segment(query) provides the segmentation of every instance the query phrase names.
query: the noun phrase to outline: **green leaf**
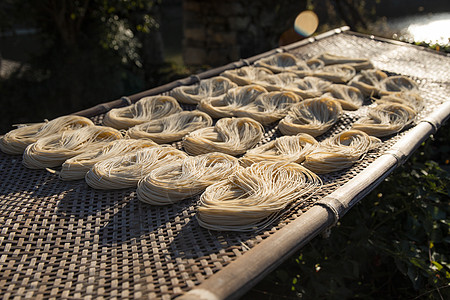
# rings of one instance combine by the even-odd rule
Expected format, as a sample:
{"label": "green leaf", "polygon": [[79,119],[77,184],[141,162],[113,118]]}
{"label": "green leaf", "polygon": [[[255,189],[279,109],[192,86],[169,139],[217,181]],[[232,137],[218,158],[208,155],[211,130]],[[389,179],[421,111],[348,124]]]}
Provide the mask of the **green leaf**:
{"label": "green leaf", "polygon": [[436,206],[429,206],[427,209],[430,213],[433,219],[436,220],[441,220],[446,219],[446,212],[438,207]]}

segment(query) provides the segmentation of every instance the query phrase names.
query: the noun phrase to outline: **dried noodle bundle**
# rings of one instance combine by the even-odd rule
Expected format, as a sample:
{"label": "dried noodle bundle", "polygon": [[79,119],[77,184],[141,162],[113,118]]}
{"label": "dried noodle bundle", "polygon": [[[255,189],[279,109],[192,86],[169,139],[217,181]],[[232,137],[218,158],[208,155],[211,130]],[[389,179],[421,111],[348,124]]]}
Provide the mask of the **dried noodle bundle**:
{"label": "dried noodle bundle", "polygon": [[239,117],[249,117],[259,122],[264,125],[267,125],[277,121],[286,116],[289,110],[294,104],[298,103],[302,99],[297,95],[290,92],[270,92],[258,96],[255,101],[235,111],[235,115]]}
{"label": "dried noodle bundle", "polygon": [[366,96],[374,96],[378,95],[383,88],[382,81],[388,77],[388,75],[380,70],[374,69],[367,70],[363,70],[350,81],[349,85],[357,88]]}
{"label": "dried noodle bundle", "polygon": [[193,155],[197,155],[212,152],[220,152],[232,155],[239,155],[244,153],[249,149],[256,145],[262,138],[264,130],[260,123],[250,118],[223,118],[218,121],[214,127],[208,127],[197,130],[184,137],[183,142],[184,149],[189,153]]}
{"label": "dried noodle bundle", "polygon": [[294,93],[298,95],[304,99],[311,98],[319,97],[331,86],[332,82],[316,77],[308,76],[302,79],[298,79],[294,81],[286,83],[286,84],[280,87],[280,90],[285,91],[289,91]]}
{"label": "dried noodle bundle", "polygon": [[205,113],[198,111],[185,111],[145,123],[137,125],[127,130],[127,134],[130,138],[141,139],[150,139],[158,143],[168,143],[180,140],[187,134],[198,129],[211,126],[213,122],[210,116]]}
{"label": "dried noodle bundle", "polygon": [[74,115],[69,115],[67,116],[62,116],[47,122],[33,124],[22,126],[7,133],[0,138],[0,150],[8,154],[22,154],[27,146],[35,142],[39,139],[58,133],[65,131],[78,129],[87,126],[94,126],[93,122],[87,118]]}
{"label": "dried noodle bundle", "polygon": [[301,77],[309,76],[315,70],[322,68],[324,64],[321,60],[313,59],[308,61],[304,61],[297,58],[294,55],[286,53],[279,53],[272,56],[258,60],[255,64],[256,66],[266,68],[270,70],[275,73],[288,72],[293,72]]}
{"label": "dried noodle bundle", "polygon": [[122,139],[113,141],[98,149],[93,149],[82,153],[67,160],[62,164],[62,168],[58,176],[63,180],[74,180],[83,179],[87,173],[96,163],[107,159],[134,153],[144,148],[157,146],[157,144],[147,139],[141,139],[137,140],[133,139]]}
{"label": "dried noodle bundle", "polygon": [[326,96],[330,96],[339,102],[344,110],[356,110],[358,109],[363,105],[364,97],[360,90],[354,87],[346,85],[340,84],[332,84],[327,90]]}
{"label": "dried noodle bundle", "polygon": [[327,131],[330,127],[336,123],[342,113],[342,109],[338,101],[328,97],[320,97],[322,98],[307,99],[291,107],[291,108],[286,117],[279,122],[279,130],[285,135],[294,135],[300,133],[306,133],[315,137],[320,135]]}
{"label": "dried noodle bundle", "polygon": [[381,98],[375,101],[378,104],[389,104],[393,103],[402,104],[408,106],[413,109],[417,113],[418,113],[424,108],[425,102],[424,104],[424,99],[419,95],[415,93],[403,92],[397,92],[399,93],[394,93],[387,95],[382,96]]}
{"label": "dried noodle bundle", "polygon": [[138,182],[154,169],[160,166],[168,164],[178,160],[184,160],[187,156],[185,153],[172,147],[155,146],[141,150],[132,154],[111,158],[97,163],[87,172],[85,179],[88,185],[96,189],[120,189],[137,186]]}
{"label": "dried noodle bundle", "polygon": [[381,142],[380,140],[361,131],[357,130],[348,130],[324,141],[320,143],[316,150],[314,150],[311,154],[307,155],[302,165],[317,174],[323,174],[341,170],[351,166],[370,150],[375,149]]}
{"label": "dried noodle bundle", "polygon": [[319,60],[313,58],[307,61],[301,61],[301,60],[297,62],[297,68],[295,69],[288,70],[288,72],[291,72],[297,75],[298,78],[303,78],[307,76],[313,76],[314,73],[320,70],[324,67],[324,65],[323,61]]}
{"label": "dried noodle bundle", "polygon": [[202,80],[197,84],[189,86],[182,86],[174,88],[171,92],[171,96],[178,100],[180,102],[190,104],[198,104],[202,99],[212,97],[216,97],[225,94],[229,89],[237,87],[237,85],[229,79],[221,76],[217,76],[209,79]]}
{"label": "dried noodle bundle", "polygon": [[209,186],[201,196],[200,203],[196,216],[200,225],[207,229],[223,231],[252,231],[266,227],[276,220],[282,210],[295,201],[303,201],[319,189],[321,185],[321,181],[319,177],[305,168],[295,163],[269,162],[260,162],[235,173],[226,179]]}
{"label": "dried noodle bundle", "polygon": [[255,82],[259,81],[268,75],[272,75],[274,73],[267,68],[247,66],[237,69],[229,70],[225,71],[220,75],[227,78],[241,86],[254,84]]}
{"label": "dried noodle bundle", "polygon": [[151,97],[146,97],[141,99],[134,104],[121,108],[112,109],[106,114],[103,120],[103,124],[118,129],[127,129],[130,127],[174,114],[175,113],[183,111],[174,97],[166,96],[153,96]]}
{"label": "dried noodle bundle", "polygon": [[294,55],[286,53],[279,53],[272,56],[258,60],[255,65],[259,67],[263,67],[270,70],[275,73],[297,70],[302,67],[301,63],[303,62],[297,59]]}
{"label": "dried noodle bundle", "polygon": [[370,135],[380,137],[391,135],[400,131],[414,120],[416,114],[414,110],[405,105],[392,103],[393,104],[381,104],[369,110],[368,115],[365,117],[360,119],[354,123],[352,128],[363,131]]}
{"label": "dried noodle bundle", "polygon": [[249,166],[255,163],[263,161],[276,161],[300,163],[304,160],[306,155],[310,153],[318,146],[318,142],[311,136],[307,134],[300,134],[293,136],[282,136],[268,143],[252,149],[248,150],[244,156],[240,160],[243,166]]}
{"label": "dried noodle bundle", "polygon": [[282,72],[284,73],[280,73],[266,76],[254,81],[253,83],[260,86],[264,87],[267,91],[278,91],[283,90],[294,82],[300,79],[295,73],[289,72]]}
{"label": "dried noodle bundle", "polygon": [[417,93],[418,91],[418,86],[416,82],[409,78],[405,76],[400,75],[398,76],[391,76],[387,78],[384,79],[381,83],[382,90],[380,92],[381,95],[391,94],[395,93],[404,92]]}
{"label": "dried noodle bundle", "polygon": [[238,87],[230,90],[222,97],[218,97],[206,99],[200,102],[198,106],[199,109],[205,112],[214,118],[231,117],[236,116],[235,112],[240,109],[246,106],[255,101],[258,96],[262,94],[267,93],[267,90],[262,87],[258,85],[247,85],[249,86]]}
{"label": "dried noodle bundle", "polygon": [[208,186],[216,182],[226,178],[241,168],[237,159],[226,154],[216,152],[195,156],[190,156],[185,159],[160,166],[152,171],[138,183],[137,194],[138,199],[149,204],[156,205],[165,205],[174,203],[200,193]]}
{"label": "dried noodle bundle", "polygon": [[26,148],[23,154],[23,163],[27,168],[36,169],[42,169],[60,166],[66,160],[79,154],[103,147],[106,144],[114,140],[121,139],[123,135],[117,130],[109,127],[101,126],[88,126],[75,130],[67,131],[51,135],[40,139]]}
{"label": "dried noodle bundle", "polygon": [[369,59],[361,58],[355,58],[340,56],[328,53],[324,53],[315,57],[315,59],[318,59],[322,61],[327,65],[342,64],[346,64],[352,67],[357,71],[359,71],[365,69],[371,69],[374,67],[373,66]]}
{"label": "dried noodle bundle", "polygon": [[351,80],[356,74],[356,69],[351,66],[344,64],[338,64],[326,66],[316,71],[311,74],[312,76],[321,78],[325,80],[331,81],[335,83],[345,83]]}

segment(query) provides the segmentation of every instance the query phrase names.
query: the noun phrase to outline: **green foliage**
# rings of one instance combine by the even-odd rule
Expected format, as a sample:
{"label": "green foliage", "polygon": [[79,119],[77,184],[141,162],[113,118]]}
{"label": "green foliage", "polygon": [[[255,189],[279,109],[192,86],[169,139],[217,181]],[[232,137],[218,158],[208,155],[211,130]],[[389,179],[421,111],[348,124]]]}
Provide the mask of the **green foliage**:
{"label": "green foliage", "polygon": [[449,217],[450,183],[450,142],[450,124],[447,124],[419,148],[413,156],[348,213],[331,232],[331,237],[324,239],[316,238],[268,276],[243,298],[246,299],[277,299],[281,298],[294,299],[347,299],[351,298],[374,299],[448,299],[450,295],[450,225]]}
{"label": "green foliage", "polygon": [[162,42],[158,35],[159,26],[158,17],[158,7],[161,0],[43,0],[39,1],[5,0],[0,3],[0,32],[13,29],[18,24],[29,26],[37,29],[40,42],[40,48],[33,53],[28,61],[23,62],[22,67],[6,79],[0,79],[0,96],[3,109],[0,113],[0,134],[11,130],[11,124],[36,122],[75,112],[108,101],[166,83],[171,80],[186,76],[187,71],[164,62]]}

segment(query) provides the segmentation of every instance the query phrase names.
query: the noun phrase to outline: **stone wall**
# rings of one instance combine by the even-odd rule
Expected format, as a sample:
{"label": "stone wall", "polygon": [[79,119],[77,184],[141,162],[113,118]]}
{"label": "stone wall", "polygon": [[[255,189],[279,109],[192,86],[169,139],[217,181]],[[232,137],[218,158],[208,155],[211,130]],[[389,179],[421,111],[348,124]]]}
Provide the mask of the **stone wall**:
{"label": "stone wall", "polygon": [[306,1],[283,0],[279,1],[263,0],[258,1],[240,0],[183,0],[183,58],[186,65],[193,66],[219,66],[242,58],[246,58],[273,48],[277,46],[280,35],[291,26],[297,14],[305,9]]}

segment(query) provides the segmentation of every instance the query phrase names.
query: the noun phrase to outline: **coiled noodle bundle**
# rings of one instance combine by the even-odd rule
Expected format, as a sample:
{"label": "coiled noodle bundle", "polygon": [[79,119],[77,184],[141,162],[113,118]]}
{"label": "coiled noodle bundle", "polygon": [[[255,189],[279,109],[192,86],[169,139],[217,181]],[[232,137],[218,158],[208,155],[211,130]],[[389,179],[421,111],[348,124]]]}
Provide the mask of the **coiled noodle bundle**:
{"label": "coiled noodle bundle", "polygon": [[291,108],[286,117],[279,122],[279,130],[286,135],[294,135],[300,133],[306,133],[315,137],[321,135],[337,122],[342,113],[342,109],[339,103],[334,99],[327,97],[323,97],[321,98],[307,99],[291,107]]}
{"label": "coiled noodle bundle", "polygon": [[144,148],[157,146],[157,144],[150,140],[146,139],[141,139],[137,140],[133,139],[119,139],[109,143],[99,149],[93,149],[89,151],[85,151],[78,155],[68,159],[62,164],[62,168],[58,176],[63,180],[72,180],[83,179],[88,171],[98,162],[108,159],[136,152]]}
{"label": "coiled noodle bundle", "polygon": [[400,76],[391,76],[387,78],[384,79],[381,83],[382,90],[379,93],[383,95],[397,93],[402,92],[417,93],[418,91],[418,86],[416,82],[409,78],[408,77],[399,75]]}
{"label": "coiled noodle bundle", "polygon": [[274,73],[267,68],[248,66],[237,69],[229,70],[225,71],[220,75],[228,78],[232,81],[241,86],[254,84],[256,82],[261,80],[268,75],[272,75]]}
{"label": "coiled noodle bundle", "polygon": [[94,126],[94,123],[89,119],[81,116],[71,115],[59,117],[47,122],[26,125],[13,130],[0,137],[0,150],[8,154],[22,154],[27,146],[35,142],[41,138],[65,131],[78,129],[87,126]]}
{"label": "coiled noodle bundle", "polygon": [[199,109],[205,112],[214,118],[231,117],[236,116],[236,111],[242,109],[251,103],[255,101],[258,96],[262,94],[267,93],[267,90],[262,87],[258,85],[249,85],[247,86],[239,87],[229,90],[223,97],[219,97],[206,99],[200,102],[198,106]]}
{"label": "coiled noodle bundle", "polygon": [[308,61],[304,61],[297,58],[293,55],[288,53],[279,53],[272,56],[258,60],[255,64],[256,66],[266,68],[270,70],[275,73],[288,72],[292,72],[296,74],[300,77],[310,76],[315,70],[322,68],[324,64],[321,60],[313,59]]}
{"label": "coiled noodle bundle", "polygon": [[291,85],[295,81],[300,79],[296,74],[289,72],[282,72],[284,73],[280,73],[272,75],[268,75],[264,77],[254,81],[254,83],[263,87],[268,91],[279,91],[284,90]]}
{"label": "coiled noodle bundle", "polygon": [[121,139],[123,135],[117,130],[109,127],[101,126],[88,126],[75,130],[67,131],[51,135],[47,137],[41,138],[36,142],[28,146],[23,153],[23,163],[27,168],[36,169],[42,169],[60,166],[64,161],[81,153],[101,148],[106,144],[114,140]]}
{"label": "coiled noodle bundle", "polygon": [[387,95],[382,96],[381,98],[375,101],[378,104],[393,104],[393,103],[405,105],[411,108],[417,113],[418,113],[423,109],[425,105],[424,100],[421,96],[415,93],[403,92],[397,92],[399,93],[394,93]]}
{"label": "coiled noodle bundle", "polygon": [[179,160],[185,159],[188,156],[183,152],[171,147],[156,146],[144,149],[131,154],[125,155],[104,160],[95,164],[88,172],[85,177],[87,184],[93,188],[98,189],[120,189],[137,186],[138,182],[154,169],[160,166]]}
{"label": "coiled noodle bundle", "polygon": [[146,97],[141,99],[134,104],[125,107],[112,109],[105,116],[103,120],[103,124],[117,129],[127,129],[130,127],[174,114],[183,111],[174,97],[166,96],[153,96],[151,97]]}
{"label": "coiled noodle bundle", "polygon": [[393,104],[382,104],[370,109],[367,116],[360,119],[353,124],[352,128],[363,131],[370,135],[380,137],[387,136],[401,131],[404,127],[413,122],[416,114],[413,109],[405,105],[392,103]]}
{"label": "coiled noodle bundle", "polygon": [[351,66],[344,64],[338,64],[326,66],[318,70],[314,71],[311,75],[312,76],[321,78],[325,80],[331,81],[335,83],[345,83],[352,79],[356,74],[356,70]]}
{"label": "coiled noodle bundle", "polygon": [[218,182],[208,187],[200,198],[200,205],[196,215],[199,225],[207,229],[225,231],[252,231],[266,227],[275,220],[282,210],[296,200],[301,202],[319,189],[321,185],[321,179],[312,172],[295,163],[269,162],[258,162],[247,168],[239,170],[227,179]]}
{"label": "coiled noodle bundle", "polygon": [[138,139],[144,138],[153,140],[157,143],[168,143],[180,140],[188,133],[201,128],[211,126],[213,122],[210,116],[205,113],[198,111],[184,111],[169,116],[134,126],[127,131],[127,136]]}
{"label": "coiled noodle bundle", "polygon": [[190,104],[196,104],[205,98],[216,97],[226,93],[228,90],[238,86],[233,82],[226,77],[218,76],[208,79],[201,80],[198,84],[187,86],[182,86],[174,88],[171,92],[171,96],[178,100],[180,102]]}
{"label": "coiled noodle bundle", "polygon": [[325,65],[344,64],[351,66],[357,71],[359,71],[365,69],[371,69],[374,67],[373,66],[369,59],[361,58],[355,58],[340,56],[329,53],[323,53],[315,57],[315,59],[319,59],[325,63]]}
{"label": "coiled noodle bundle", "polygon": [[378,138],[372,137],[361,131],[357,130],[348,130],[326,140],[320,143],[318,147],[313,152],[306,156],[303,166],[317,174],[323,174],[341,170],[351,166],[370,150],[375,149],[381,142]]}
{"label": "coiled noodle bundle", "polygon": [[255,64],[258,67],[263,67],[270,70],[275,73],[285,72],[292,70],[299,70],[302,62],[293,55],[288,53],[279,53],[272,56],[258,60]]}
{"label": "coiled noodle bundle", "polygon": [[364,97],[360,90],[354,87],[346,85],[340,84],[333,84],[326,90],[327,92],[324,96],[330,96],[341,104],[342,109],[347,110],[356,110],[358,109],[363,105]]}
{"label": "coiled noodle bundle", "polygon": [[304,99],[313,98],[322,96],[325,91],[331,86],[332,82],[316,77],[308,76],[302,79],[298,79],[291,82],[288,82],[279,89],[282,91],[289,91],[294,93],[298,95]]}
{"label": "coiled noodle bundle", "polygon": [[313,151],[317,147],[318,143],[313,137],[307,134],[300,134],[293,136],[283,136],[258,147],[248,150],[244,156],[240,160],[243,166],[248,166],[261,161],[277,161],[301,163],[304,159],[306,155]]}
{"label": "coiled noodle bundle", "polygon": [[377,96],[383,88],[382,84],[382,80],[383,80],[389,76],[380,70],[374,69],[370,69],[366,70],[363,70],[350,81],[349,85],[357,88],[366,96]]}
{"label": "coiled noodle bundle", "polygon": [[218,121],[214,127],[208,127],[197,130],[184,137],[183,142],[184,149],[189,153],[193,155],[197,155],[212,152],[220,152],[232,155],[239,155],[244,153],[249,149],[256,145],[262,138],[264,130],[260,123],[250,118],[223,118]]}
{"label": "coiled noodle bundle", "polygon": [[190,156],[185,159],[160,166],[152,171],[138,183],[137,193],[138,199],[149,204],[156,205],[162,205],[171,204],[182,200],[188,198],[201,192],[208,186],[218,181],[226,178],[241,168],[237,159],[226,154],[216,152],[195,156]]}
{"label": "coiled noodle bundle", "polygon": [[235,115],[239,117],[249,117],[255,120],[264,125],[267,125],[277,121],[286,116],[290,108],[301,100],[301,98],[295,94],[290,92],[269,92],[271,93],[260,94],[255,100],[255,101],[235,111]]}

